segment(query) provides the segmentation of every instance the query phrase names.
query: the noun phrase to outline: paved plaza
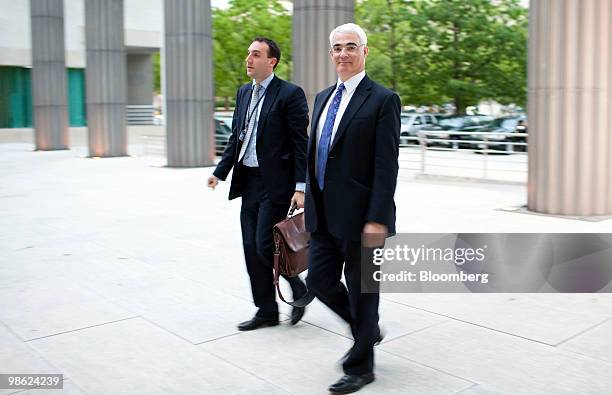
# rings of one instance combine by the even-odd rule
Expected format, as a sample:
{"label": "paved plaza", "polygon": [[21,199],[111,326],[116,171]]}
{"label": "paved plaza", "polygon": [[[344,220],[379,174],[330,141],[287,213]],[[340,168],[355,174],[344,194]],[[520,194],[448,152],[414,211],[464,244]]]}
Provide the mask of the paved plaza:
{"label": "paved plaza", "polygon": [[[241,333],[235,326],[255,313],[242,254],[239,218],[240,200],[227,201],[229,183],[223,183],[213,192],[204,185],[213,168],[177,169],[164,167],[163,157],[145,155],[139,138],[130,139],[129,158],[88,159],[81,131],[73,131],[75,148],[66,151],[36,152],[27,140],[0,138],[0,373],[63,373],[65,394],[327,394],[327,387],[342,375],[338,360],[351,345],[349,329],[317,300],[310,305],[303,320],[293,328],[287,321],[289,308],[280,303],[284,321],[279,326]],[[376,351],[376,380],[359,394],[610,394],[612,390],[612,294],[382,294],[381,323],[387,335]],[[561,218],[508,211],[526,204],[526,186],[518,184],[470,183],[417,178],[412,170],[401,170],[396,196],[399,232],[579,232],[612,233],[612,219],[596,221]],[[54,394],[61,390],[0,390],[0,394]]]}

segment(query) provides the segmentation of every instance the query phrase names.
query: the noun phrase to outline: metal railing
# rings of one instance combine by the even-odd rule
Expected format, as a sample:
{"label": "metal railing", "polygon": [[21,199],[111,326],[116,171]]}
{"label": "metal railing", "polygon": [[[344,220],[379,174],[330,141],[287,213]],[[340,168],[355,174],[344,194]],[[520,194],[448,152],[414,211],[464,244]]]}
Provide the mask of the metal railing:
{"label": "metal railing", "polygon": [[[143,143],[143,149],[144,155],[166,156],[166,139],[165,135],[142,135]],[[228,136],[215,134],[215,155],[220,157],[223,153],[227,144]]]}
{"label": "metal railing", "polygon": [[[495,180],[525,183],[527,171],[527,142],[508,141],[508,138],[523,138],[527,141],[527,133],[456,132],[436,131],[417,132],[417,136],[402,136],[402,140],[399,161],[400,169],[422,175],[432,176],[442,176],[465,179]],[[166,141],[165,136],[150,136],[143,136],[144,155],[157,155],[164,156],[166,152]],[[227,136],[215,134],[215,151],[217,156],[223,154],[227,141]],[[498,140],[503,136],[506,140]]]}
{"label": "metal railing", "polygon": [[143,143],[143,149],[144,155],[153,155],[166,156],[166,135],[142,135]]}
{"label": "metal railing", "polygon": [[[419,131],[416,136],[402,136],[400,147],[409,148],[400,150],[400,169],[411,170],[424,175],[431,175],[517,182],[525,182],[527,171],[527,133],[456,132],[452,131]],[[481,154],[477,158],[474,154]]]}

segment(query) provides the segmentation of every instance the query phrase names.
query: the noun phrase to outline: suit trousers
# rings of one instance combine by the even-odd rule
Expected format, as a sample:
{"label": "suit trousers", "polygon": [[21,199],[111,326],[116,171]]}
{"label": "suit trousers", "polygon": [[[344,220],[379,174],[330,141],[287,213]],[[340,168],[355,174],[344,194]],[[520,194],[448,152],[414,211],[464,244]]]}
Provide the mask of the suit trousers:
{"label": "suit trousers", "polygon": [[[317,230],[311,234],[307,282],[308,287],[314,295],[349,324],[354,340],[354,344],[343,363],[343,369],[346,374],[364,374],[373,372],[374,364],[374,345],[379,335],[378,321],[379,293],[361,293],[361,256],[362,252],[368,255],[363,258],[371,261],[372,249],[361,249],[361,242],[340,239],[330,234],[326,227],[323,210],[319,209]],[[341,281],[343,267],[346,287]],[[322,203],[316,206],[322,207]]]}
{"label": "suit trousers", "polygon": [[[254,168],[238,165],[235,171],[242,171],[244,181],[240,217],[244,252],[246,265],[249,276],[253,299],[258,309],[257,315],[263,317],[271,317],[278,314],[278,306],[276,302],[275,291],[273,280],[273,259],[274,247],[272,230],[274,225],[286,217],[290,204],[288,200],[286,204],[275,204],[269,198],[265,188],[259,168]],[[289,283],[293,292],[293,297],[297,299],[306,293],[306,287],[303,281],[298,277],[291,278],[284,277]]]}

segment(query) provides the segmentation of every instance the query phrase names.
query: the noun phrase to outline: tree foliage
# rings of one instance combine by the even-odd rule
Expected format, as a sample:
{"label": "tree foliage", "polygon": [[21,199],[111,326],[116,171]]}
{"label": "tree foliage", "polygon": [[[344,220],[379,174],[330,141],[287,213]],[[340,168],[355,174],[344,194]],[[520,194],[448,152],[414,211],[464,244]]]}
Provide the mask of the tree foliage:
{"label": "tree foliage", "polygon": [[291,72],[291,17],[287,9],[282,6],[278,0],[230,0],[228,9],[213,9],[213,41],[216,96],[234,96],[238,87],[248,81],[245,68],[245,60],[247,49],[256,36],[265,36],[276,41],[281,49],[281,60],[275,71],[280,78],[289,79]]}
{"label": "tree foliage", "polygon": [[494,99],[503,104],[516,103],[523,106],[526,100],[527,12],[517,0],[363,0],[357,4],[356,20],[369,34],[370,54],[368,60],[368,72],[379,81],[399,92],[404,104],[439,104],[452,100],[458,113],[463,113],[466,107],[477,104],[481,99]]}
{"label": "tree foliage", "polygon": [[[504,104],[515,103],[524,107],[526,100],[527,27],[527,11],[518,0],[356,0],[356,21],[367,31],[370,50],[366,68],[372,78],[399,93],[403,104],[429,105],[453,102],[458,113],[482,100],[492,99]],[[230,0],[228,9],[213,9],[213,34],[215,95],[232,99],[238,87],[249,80],[245,72],[245,52],[255,36],[264,35],[276,41],[282,50],[282,59],[275,72],[281,78],[290,79],[292,66],[291,15],[280,0]],[[158,73],[158,61],[154,73]]]}

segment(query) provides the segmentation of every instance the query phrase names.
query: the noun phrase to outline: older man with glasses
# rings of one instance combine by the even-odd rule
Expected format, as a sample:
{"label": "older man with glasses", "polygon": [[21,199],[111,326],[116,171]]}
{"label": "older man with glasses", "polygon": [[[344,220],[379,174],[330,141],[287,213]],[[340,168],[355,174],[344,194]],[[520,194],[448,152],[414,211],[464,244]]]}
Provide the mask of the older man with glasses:
{"label": "older man with glasses", "polygon": [[[336,27],[330,34],[330,56],[338,75],[337,83],[319,93],[315,98],[308,149],[308,174],[306,182],[305,210],[307,231],[311,232],[311,239],[307,285],[316,296],[349,324],[355,341],[343,360],[344,377],[329,387],[330,393],[341,394],[355,392],[374,380],[374,345],[382,340],[378,319],[379,294],[377,289],[372,293],[364,293],[361,284],[361,253],[371,254],[373,247],[382,246],[386,237],[395,232],[395,213],[394,194],[397,180],[400,125],[400,100],[397,94],[372,81],[365,73],[365,61],[368,54],[366,33],[357,25],[350,23]],[[347,287],[340,281],[343,269]]]}

